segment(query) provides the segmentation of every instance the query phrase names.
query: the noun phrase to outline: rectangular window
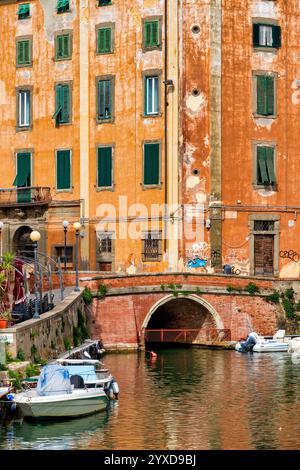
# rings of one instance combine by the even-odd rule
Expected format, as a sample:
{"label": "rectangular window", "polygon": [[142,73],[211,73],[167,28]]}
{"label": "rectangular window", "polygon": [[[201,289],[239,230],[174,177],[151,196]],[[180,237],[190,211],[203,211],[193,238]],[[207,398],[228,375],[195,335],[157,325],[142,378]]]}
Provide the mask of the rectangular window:
{"label": "rectangular window", "polygon": [[18,19],[20,20],[28,18],[30,15],[30,5],[28,4],[22,4],[18,6]]}
{"label": "rectangular window", "polygon": [[160,184],[160,173],[159,169],[160,163],[160,143],[145,143],[144,146],[144,186],[155,186]]}
{"label": "rectangular window", "polygon": [[70,123],[71,119],[70,96],[70,86],[67,84],[57,84],[56,87],[56,110],[53,116],[57,125],[65,123]]}
{"label": "rectangular window", "polygon": [[56,153],[56,186],[57,190],[69,190],[71,187],[71,154],[70,150],[58,150]]}
{"label": "rectangular window", "polygon": [[99,147],[98,150],[97,173],[97,187],[102,188],[111,188],[113,185],[112,170],[113,172],[112,159],[112,154],[113,150],[112,147]]}
{"label": "rectangular window", "polygon": [[159,20],[154,20],[150,21],[146,21],[144,22],[143,35],[143,40],[144,48],[155,48],[160,46],[159,41]]}
{"label": "rectangular window", "polygon": [[98,104],[97,109],[98,120],[112,120],[112,97],[113,79],[100,79],[98,82],[98,100],[97,98]]}
{"label": "rectangular window", "polygon": [[159,111],[159,78],[156,76],[149,77],[151,76],[145,78],[145,115],[149,116],[150,115],[157,115]]}
{"label": "rectangular window", "polygon": [[267,24],[263,24],[253,23],[253,43],[254,47],[275,48],[281,48],[281,30],[280,26]]}
{"label": "rectangular window", "polygon": [[[18,188],[30,188],[31,184],[31,153],[29,152],[17,153],[16,162],[16,177],[12,185]],[[31,202],[31,189],[18,189],[17,194],[17,203],[27,203]]]}
{"label": "rectangular window", "polygon": [[274,164],[274,147],[266,146],[257,146],[257,185],[274,185],[276,181],[275,175]]}
{"label": "rectangular window", "polygon": [[96,231],[96,260],[100,271],[113,271],[115,247],[114,245],[115,239],[115,232],[105,232],[107,231],[100,232]]}
{"label": "rectangular window", "polygon": [[97,31],[97,53],[99,53],[103,54],[112,52],[112,29],[110,28],[99,28]]}
{"label": "rectangular window", "polygon": [[54,247],[54,251],[55,257],[60,258],[61,265],[63,268],[65,261],[65,257],[66,259],[66,265],[67,269],[72,269],[73,267],[73,246],[69,245],[66,245],[66,251],[64,246],[56,246]]}
{"label": "rectangular window", "polygon": [[69,34],[61,34],[63,35],[58,35],[56,36],[55,45],[55,56],[56,60],[66,59],[71,58],[71,35]]}
{"label": "rectangular window", "polygon": [[70,11],[70,1],[68,0],[58,0],[57,3],[57,13],[62,13]]}
{"label": "rectangular window", "polygon": [[98,6],[103,6],[112,4],[112,1],[110,0],[98,0]]}
{"label": "rectangular window", "polygon": [[145,261],[160,261],[162,253],[162,249],[161,232],[157,231],[158,232],[146,232],[143,234],[142,247],[142,260]]}
{"label": "rectangular window", "polygon": [[17,64],[18,66],[22,66],[31,65],[31,41],[28,39],[24,40],[21,40],[17,41]]}
{"label": "rectangular window", "polygon": [[31,122],[30,121],[30,91],[28,90],[19,90],[18,93],[18,127],[23,128],[30,127]]}
{"label": "rectangular window", "polygon": [[273,76],[266,75],[256,75],[257,85],[257,114],[264,116],[271,116],[275,114],[275,81]]}

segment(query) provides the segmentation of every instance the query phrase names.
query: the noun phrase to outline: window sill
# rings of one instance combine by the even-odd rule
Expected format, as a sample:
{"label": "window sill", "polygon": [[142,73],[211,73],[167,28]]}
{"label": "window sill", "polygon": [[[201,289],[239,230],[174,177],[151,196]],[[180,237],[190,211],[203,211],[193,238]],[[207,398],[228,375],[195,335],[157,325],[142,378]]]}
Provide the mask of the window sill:
{"label": "window sill", "polygon": [[273,120],[277,119],[278,116],[276,115],[262,115],[255,113],[253,113],[253,117],[256,119],[268,119]]}
{"label": "window sill", "polygon": [[32,61],[31,63],[25,64],[16,64],[16,68],[29,68],[33,66]]}
{"label": "window sill", "polygon": [[266,52],[277,53],[277,52],[279,48],[272,47],[266,46],[253,46],[254,53],[255,52]]}
{"label": "window sill", "polygon": [[96,187],[96,192],[102,192],[107,191],[114,192],[115,188],[116,187],[113,186],[109,187]]}
{"label": "window sill", "polygon": [[162,51],[162,44],[159,45],[146,47],[144,46],[143,45],[142,52],[145,53],[152,51]]}
{"label": "window sill", "polygon": [[55,58],[57,57],[53,58],[54,63],[55,62],[60,62],[65,61],[72,60],[72,56],[67,56],[69,57],[59,58]]}
{"label": "window sill", "polygon": [[97,50],[96,55],[96,56],[109,55],[113,55],[115,51],[113,49],[112,51],[102,52],[98,52]]}
{"label": "window sill", "polygon": [[28,20],[26,19],[30,19],[33,17],[30,15],[23,18],[21,17],[18,17],[18,20],[21,21]]}
{"label": "window sill", "polygon": [[263,190],[273,192],[277,192],[278,190],[278,188],[276,183],[272,185],[262,185],[255,183],[253,185],[253,189],[256,190]]}
{"label": "window sill", "polygon": [[105,119],[101,119],[97,118],[96,121],[97,125],[106,124],[110,124],[114,123],[115,119],[114,117],[110,117],[112,118]]}
{"label": "window sill", "polygon": [[143,114],[142,117],[146,119],[157,118],[159,118],[163,116],[163,113],[160,112],[156,114]]}
{"label": "window sill", "polygon": [[72,194],[73,192],[73,188],[67,189],[59,189],[55,188],[55,193],[59,193],[59,194],[63,193]]}
{"label": "window sill", "polygon": [[34,126],[30,125],[28,126],[21,126],[23,127],[17,126],[16,128],[16,132],[21,132],[32,131],[32,127]]}
{"label": "window sill", "polygon": [[59,122],[56,124],[55,122],[55,128],[58,128],[62,126],[67,126],[72,125],[72,122]]}
{"label": "window sill", "polygon": [[154,185],[146,185],[142,183],[141,182],[142,190],[151,190],[155,189],[160,190],[162,189],[162,184],[164,183],[161,183],[156,185],[152,184]]}

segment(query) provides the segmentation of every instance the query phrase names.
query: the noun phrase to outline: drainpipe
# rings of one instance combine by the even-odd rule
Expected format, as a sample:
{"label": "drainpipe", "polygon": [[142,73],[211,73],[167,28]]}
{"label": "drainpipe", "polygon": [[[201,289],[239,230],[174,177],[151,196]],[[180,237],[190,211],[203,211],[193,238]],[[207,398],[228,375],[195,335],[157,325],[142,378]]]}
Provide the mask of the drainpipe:
{"label": "drainpipe", "polygon": [[167,83],[168,77],[168,0],[165,0],[165,13],[164,11],[165,19],[165,27],[164,50],[164,86],[165,84],[164,93],[164,167],[165,165],[164,192],[165,207],[164,210],[164,253],[167,254],[167,228],[168,206],[168,144],[167,140],[168,134],[168,122],[167,118],[168,108],[168,87]]}

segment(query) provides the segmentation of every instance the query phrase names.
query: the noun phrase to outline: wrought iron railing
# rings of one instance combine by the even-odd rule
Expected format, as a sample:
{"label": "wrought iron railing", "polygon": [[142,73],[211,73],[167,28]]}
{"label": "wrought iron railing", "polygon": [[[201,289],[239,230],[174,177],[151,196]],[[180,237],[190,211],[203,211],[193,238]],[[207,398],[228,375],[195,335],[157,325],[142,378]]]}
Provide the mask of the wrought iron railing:
{"label": "wrought iron railing", "polygon": [[8,188],[4,188],[0,189],[0,207],[7,206],[32,205],[42,205],[50,203],[51,199],[51,194],[50,187],[41,187],[35,186],[37,187]]}
{"label": "wrought iron railing", "polygon": [[154,342],[177,343],[185,343],[190,344],[196,341],[212,341],[216,342],[221,341],[231,341],[231,329],[225,329],[200,328],[202,329],[165,329],[145,330],[145,342]]}

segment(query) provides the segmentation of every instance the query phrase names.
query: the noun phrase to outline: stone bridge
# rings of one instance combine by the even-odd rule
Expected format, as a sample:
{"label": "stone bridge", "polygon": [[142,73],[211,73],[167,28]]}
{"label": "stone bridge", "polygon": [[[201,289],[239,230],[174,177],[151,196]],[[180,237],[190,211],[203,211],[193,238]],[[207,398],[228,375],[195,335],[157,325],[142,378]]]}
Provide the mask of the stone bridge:
{"label": "stone bridge", "polygon": [[[201,344],[212,343],[207,335],[210,331],[224,331],[231,341],[236,341],[247,336],[250,331],[254,330],[264,335],[273,335],[277,328],[281,309],[273,303],[266,301],[266,297],[276,289],[276,281],[272,279],[264,279],[240,277],[230,278],[225,275],[209,275],[181,274],[152,274],[132,276],[102,276],[80,277],[81,286],[88,286],[95,296],[100,287],[103,298],[94,296],[89,315],[89,324],[93,339],[102,338],[106,349],[136,349],[145,345],[145,333],[150,330],[188,330],[197,332],[189,342],[195,344]],[[260,289],[259,294],[250,294],[243,289],[251,282],[255,283]]]}

